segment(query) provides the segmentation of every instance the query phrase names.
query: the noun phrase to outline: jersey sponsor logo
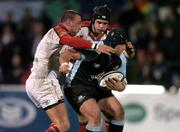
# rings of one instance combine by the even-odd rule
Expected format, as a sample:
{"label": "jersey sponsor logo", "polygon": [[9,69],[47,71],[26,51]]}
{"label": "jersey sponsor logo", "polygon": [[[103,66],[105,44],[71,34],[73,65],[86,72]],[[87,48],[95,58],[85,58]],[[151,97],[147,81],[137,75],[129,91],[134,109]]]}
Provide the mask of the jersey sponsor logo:
{"label": "jersey sponsor logo", "polygon": [[96,75],[90,75],[90,77],[93,81],[93,79],[98,79],[102,77],[105,73],[104,70],[103,72]]}
{"label": "jersey sponsor logo", "polygon": [[1,98],[0,103],[0,127],[4,127],[13,128],[22,127],[27,125],[31,123],[32,123],[36,116],[36,110],[34,106],[29,102],[19,98],[13,97],[8,97],[4,98]]}

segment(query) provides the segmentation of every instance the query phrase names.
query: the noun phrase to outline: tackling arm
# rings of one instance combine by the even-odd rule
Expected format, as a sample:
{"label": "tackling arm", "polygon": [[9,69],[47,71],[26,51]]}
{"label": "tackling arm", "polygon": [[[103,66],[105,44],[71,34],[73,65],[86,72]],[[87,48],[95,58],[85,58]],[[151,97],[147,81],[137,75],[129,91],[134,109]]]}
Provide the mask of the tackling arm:
{"label": "tackling arm", "polygon": [[67,30],[64,29],[66,28],[62,27],[64,26],[60,24],[56,26],[55,25],[54,29],[58,36],[59,36],[60,40],[60,42],[59,43],[63,45],[67,45],[75,48],[86,49],[93,49],[100,52],[110,55],[112,54],[110,53],[114,53],[114,49],[112,47],[105,45],[99,45],[96,43],[91,43],[90,41],[84,40],[80,38],[71,36],[72,35],[69,35]]}
{"label": "tackling arm", "polygon": [[65,50],[60,53],[59,61],[60,63],[59,72],[64,73],[62,74],[67,74],[71,68],[73,64],[70,62],[77,60],[81,58],[81,56],[79,52],[71,48],[66,48],[68,49],[63,49]]}
{"label": "tackling arm", "polygon": [[84,49],[93,49],[95,50],[106,54],[111,55],[111,53],[114,53],[114,49],[111,47],[107,45],[102,45],[98,44],[103,42],[99,41],[99,43],[97,42],[90,43],[92,42],[85,40],[84,40],[80,38],[73,37],[69,35],[63,35],[60,39],[60,43],[64,45],[67,45],[75,48]]}
{"label": "tackling arm", "polygon": [[132,43],[131,42],[127,42],[126,47],[126,48],[125,52],[126,50],[125,54],[127,58],[131,58],[135,57],[135,49]]}

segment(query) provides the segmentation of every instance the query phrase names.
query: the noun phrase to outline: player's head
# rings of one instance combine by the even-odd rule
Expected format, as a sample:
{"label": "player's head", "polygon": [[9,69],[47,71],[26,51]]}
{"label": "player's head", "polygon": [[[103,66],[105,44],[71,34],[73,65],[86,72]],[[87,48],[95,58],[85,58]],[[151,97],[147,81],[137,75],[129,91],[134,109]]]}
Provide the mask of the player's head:
{"label": "player's head", "polygon": [[96,6],[93,11],[92,22],[92,28],[93,32],[98,33],[104,32],[106,31],[108,26],[110,22],[111,12],[110,8],[107,7],[107,5],[102,5],[104,6]]}
{"label": "player's head", "polygon": [[112,29],[107,35],[106,40],[105,38],[104,43],[112,47],[113,48],[115,48],[115,52],[117,52],[115,54],[119,55],[121,53],[126,49],[126,45],[128,41],[128,37],[127,36],[122,30],[116,29]]}
{"label": "player's head", "polygon": [[114,48],[118,45],[126,45],[128,41],[128,37],[127,36],[122,30],[118,29],[114,29],[110,30],[110,31],[107,35],[106,40],[105,38],[104,43]]}
{"label": "player's head", "polygon": [[81,26],[80,24],[81,22],[81,17],[79,13],[75,11],[71,10],[66,10],[63,14],[61,18],[61,22],[64,23],[66,23],[64,24],[68,27],[66,27],[69,31],[71,35],[76,35],[76,33],[80,30]]}

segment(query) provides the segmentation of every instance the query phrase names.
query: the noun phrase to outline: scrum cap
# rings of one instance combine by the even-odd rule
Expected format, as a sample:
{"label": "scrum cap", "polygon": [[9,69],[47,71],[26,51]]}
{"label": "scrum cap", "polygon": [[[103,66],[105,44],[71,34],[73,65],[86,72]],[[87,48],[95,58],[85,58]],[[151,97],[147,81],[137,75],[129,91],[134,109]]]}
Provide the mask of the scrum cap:
{"label": "scrum cap", "polygon": [[106,6],[108,5],[105,5],[101,6],[96,6],[93,11],[93,14],[92,21],[93,23],[96,19],[100,19],[107,20],[109,23],[110,21],[111,9]]}
{"label": "scrum cap", "polygon": [[112,47],[113,48],[115,48],[116,45],[121,44],[126,44],[128,42],[128,38],[126,34],[122,31],[118,29],[112,29],[108,34],[106,38],[103,42],[108,45]]}

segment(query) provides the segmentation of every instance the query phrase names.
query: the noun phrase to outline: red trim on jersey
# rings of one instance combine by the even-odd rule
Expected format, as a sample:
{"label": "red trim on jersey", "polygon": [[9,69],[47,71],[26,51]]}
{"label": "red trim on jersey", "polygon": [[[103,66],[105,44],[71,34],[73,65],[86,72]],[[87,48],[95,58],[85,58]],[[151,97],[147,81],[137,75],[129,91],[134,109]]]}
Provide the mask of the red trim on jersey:
{"label": "red trim on jersey", "polygon": [[91,32],[89,32],[89,35],[92,39],[96,41],[100,41],[101,39],[105,34],[103,33],[101,33],[96,36]]}
{"label": "red trim on jersey", "polygon": [[46,132],[60,132],[57,126],[53,124],[51,124],[49,128],[44,131]]}
{"label": "red trim on jersey", "polygon": [[59,37],[60,39],[63,35],[68,34],[69,34],[67,29],[64,25],[60,24],[59,24],[55,26],[54,29]]}
{"label": "red trim on jersey", "polygon": [[91,21],[82,21],[81,23],[81,27],[90,27],[91,25]]}
{"label": "red trim on jersey", "polygon": [[60,39],[60,42],[59,43],[63,45],[67,45],[75,48],[91,48],[92,44],[90,41],[84,40],[80,38],[74,37],[69,34],[67,29],[64,25],[60,24],[58,24],[58,25],[54,27],[54,28]]}

